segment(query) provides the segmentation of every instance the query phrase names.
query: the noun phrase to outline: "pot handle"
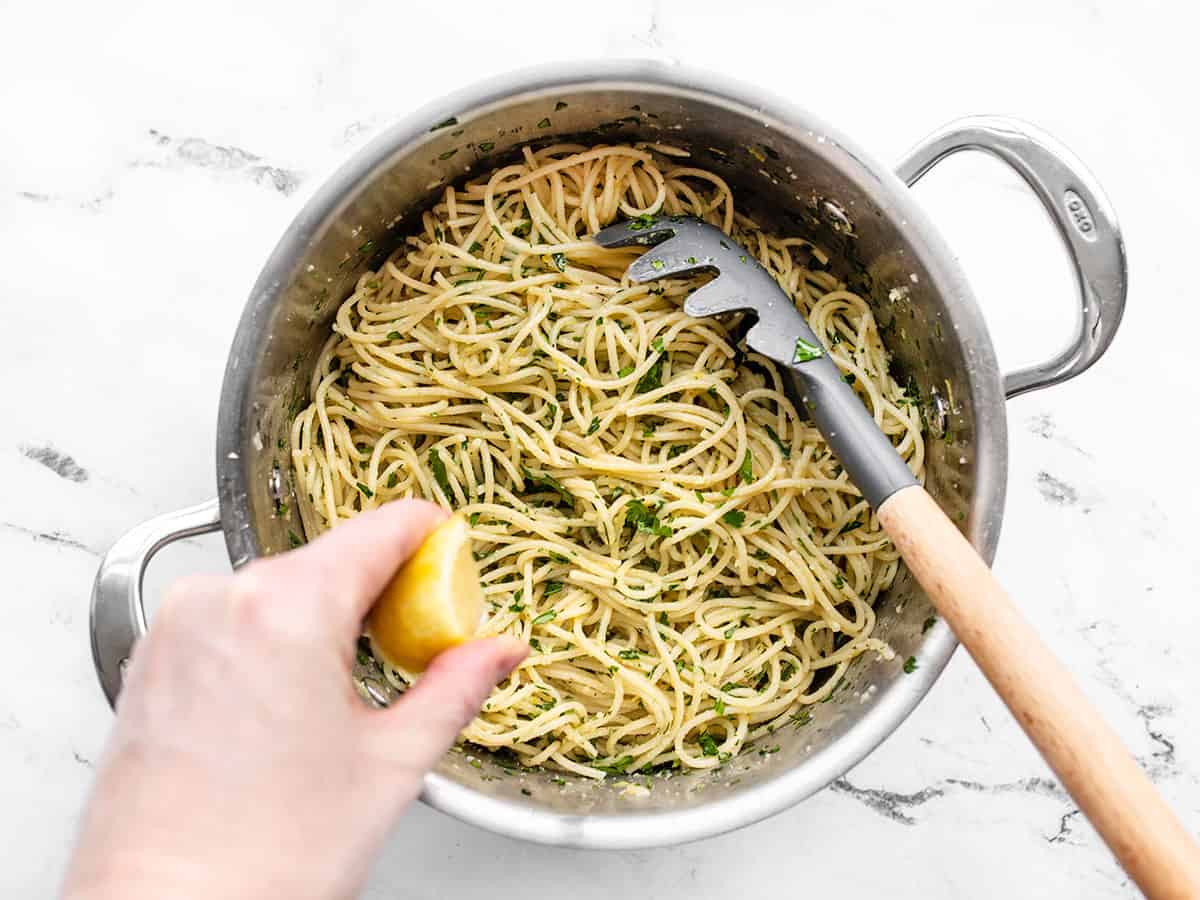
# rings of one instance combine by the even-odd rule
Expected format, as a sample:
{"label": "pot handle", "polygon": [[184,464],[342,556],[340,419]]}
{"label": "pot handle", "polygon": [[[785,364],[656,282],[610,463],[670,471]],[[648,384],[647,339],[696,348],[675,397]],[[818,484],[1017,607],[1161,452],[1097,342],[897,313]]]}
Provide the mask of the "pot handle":
{"label": "pot handle", "polygon": [[997,157],[1017,172],[1035,193],[1055,223],[1073,262],[1080,289],[1080,310],[1076,332],[1070,343],[1051,360],[1004,375],[1004,389],[1008,398],[1063,382],[1085,371],[1105,353],[1120,324],[1127,294],[1127,264],[1122,236],[1113,211],[1099,185],[1074,154],[1040,129],[1017,119],[995,116],[979,116],[957,120],[932,133],[911,150],[896,172],[910,187],[943,158],[962,150],[979,150]]}
{"label": "pot handle", "polygon": [[93,658],[101,687],[110,705],[114,707],[121,687],[124,668],[136,643],[146,632],[147,626],[142,594],[142,580],[147,563],[162,548],[176,540],[220,530],[219,501],[215,498],[202,504],[165,514],[139,524],[119,538],[102,560],[93,587],[90,615],[90,628]]}

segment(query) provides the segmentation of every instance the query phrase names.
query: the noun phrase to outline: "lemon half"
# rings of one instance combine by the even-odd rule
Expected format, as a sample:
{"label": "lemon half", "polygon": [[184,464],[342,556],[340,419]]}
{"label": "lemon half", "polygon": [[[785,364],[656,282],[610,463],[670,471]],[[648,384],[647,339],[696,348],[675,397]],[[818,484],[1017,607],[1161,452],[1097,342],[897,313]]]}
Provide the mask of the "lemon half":
{"label": "lemon half", "polygon": [[410,672],[422,672],[439,653],[470,640],[475,635],[483,614],[484,599],[477,566],[473,556],[468,523],[461,514],[454,514],[431,532],[415,553],[399,570],[385,589],[368,615],[366,629],[375,649],[389,663]]}

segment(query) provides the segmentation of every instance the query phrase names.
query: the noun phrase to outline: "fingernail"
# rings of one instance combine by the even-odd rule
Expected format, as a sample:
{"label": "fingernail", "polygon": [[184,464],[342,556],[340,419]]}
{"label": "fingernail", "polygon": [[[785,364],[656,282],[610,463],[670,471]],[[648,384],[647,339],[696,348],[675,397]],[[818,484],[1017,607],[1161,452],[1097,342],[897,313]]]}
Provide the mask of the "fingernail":
{"label": "fingernail", "polygon": [[498,682],[508,675],[511,671],[525,659],[529,652],[529,646],[524,642],[508,636],[493,638],[499,647],[500,653],[496,666],[496,681]]}

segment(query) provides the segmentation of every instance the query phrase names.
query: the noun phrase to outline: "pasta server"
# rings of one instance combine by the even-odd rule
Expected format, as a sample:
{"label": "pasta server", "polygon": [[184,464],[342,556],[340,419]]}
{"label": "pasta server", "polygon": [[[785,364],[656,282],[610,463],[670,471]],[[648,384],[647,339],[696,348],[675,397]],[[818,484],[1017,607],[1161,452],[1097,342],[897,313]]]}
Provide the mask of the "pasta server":
{"label": "pasta server", "polygon": [[802,402],[850,478],[874,510],[909,569],[1081,809],[1127,871],[1156,873],[1160,896],[1189,897],[1200,882],[1200,850],[1117,737],[1078,688],[1075,681],[1023,617],[980,556],[915,478],[838,370],[791,299],[749,252],[713,225],[687,216],[643,216],[604,228],[593,237],[603,248],[652,247],[630,266],[627,275],[634,283],[715,270],[718,276],[686,298],[683,311],[697,317],[739,312],[754,318],[745,338],[748,347],[795,373]]}

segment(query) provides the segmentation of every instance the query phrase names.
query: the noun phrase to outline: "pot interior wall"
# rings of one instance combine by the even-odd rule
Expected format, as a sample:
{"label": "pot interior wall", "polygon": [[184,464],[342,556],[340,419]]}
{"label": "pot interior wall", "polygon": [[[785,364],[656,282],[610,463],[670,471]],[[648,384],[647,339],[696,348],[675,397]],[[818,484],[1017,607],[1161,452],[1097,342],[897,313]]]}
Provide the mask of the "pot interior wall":
{"label": "pot interior wall", "polygon": [[[239,498],[222,482],[223,506],[247,504],[250,520],[226,525],[249,530],[229,546],[236,565],[253,555],[279,552],[304,537],[288,461],[289,424],[307,403],[310,371],[339,304],[363,270],[378,266],[448,183],[492,169],[526,143],[659,141],[688,149],[696,165],[718,172],[732,184],[741,208],[777,230],[808,237],[834,255],[833,268],[871,300],[900,373],[917,387],[928,426],[927,486],[951,516],[966,522],[976,541],[989,525],[973,502],[976,494],[976,395],[971,372],[978,364],[952,326],[948,305],[971,298],[940,295],[928,251],[897,216],[860,188],[864,172],[834,136],[800,131],[746,107],[646,85],[611,83],[537,92],[471,110],[407,135],[384,135],[396,147],[375,169],[351,179],[345,169],[326,190],[346,193],[334,214],[297,222],[298,235],[307,250],[280,247],[289,264],[283,278],[263,279],[251,300],[251,325],[269,337],[239,364],[254,366],[252,394],[242,412],[241,464],[248,490]],[[932,610],[905,573],[878,605],[880,635],[895,649],[895,659],[860,658],[833,699],[814,708],[808,724],[782,723],[769,745],[780,750],[765,755],[752,748],[713,773],[628,780],[653,785],[648,793],[618,779],[601,784],[555,773],[518,773],[492,756],[449,753],[438,772],[472,789],[517,804],[579,815],[673,810],[710,804],[729,794],[755,789],[827,751],[892,691],[905,689],[904,660],[920,656]],[[388,694],[381,678],[360,670],[360,682],[376,694]]]}

